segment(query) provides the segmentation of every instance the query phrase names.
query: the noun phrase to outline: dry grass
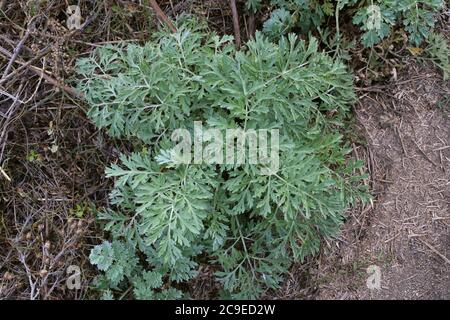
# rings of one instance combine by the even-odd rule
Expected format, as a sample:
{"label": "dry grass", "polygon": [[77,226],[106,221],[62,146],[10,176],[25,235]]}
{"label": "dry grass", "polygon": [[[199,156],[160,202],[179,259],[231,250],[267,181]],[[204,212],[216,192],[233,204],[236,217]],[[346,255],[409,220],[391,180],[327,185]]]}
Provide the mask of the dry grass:
{"label": "dry grass", "polygon": [[[0,298],[29,299],[77,299],[90,297],[89,286],[93,273],[87,258],[90,248],[102,234],[95,224],[92,207],[106,205],[108,188],[107,182],[103,178],[104,166],[117,155],[120,143],[109,141],[91,125],[84,114],[84,106],[60,88],[71,76],[75,60],[102,43],[130,39],[145,39],[149,34],[145,31],[130,32],[131,25],[137,30],[150,30],[149,24],[156,22],[148,17],[149,12],[138,12],[132,17],[125,8],[120,18],[113,14],[109,1],[94,2],[82,1],[82,10],[89,13],[83,30],[74,32],[66,29],[65,25],[67,1],[24,1],[4,2],[0,5],[2,17],[0,21],[1,46],[0,61],[0,164],[1,168],[0,189],[0,207],[2,213],[0,223]],[[66,290],[67,268],[72,265],[80,267],[82,272],[82,290]]]}
{"label": "dry grass", "polygon": [[[119,153],[128,148],[121,141],[112,141],[94,128],[85,115],[85,107],[80,100],[74,98],[70,88],[75,59],[90,53],[96,46],[123,41],[145,42],[159,24],[151,8],[140,1],[110,0],[95,1],[79,0],[84,24],[81,30],[69,31],[66,26],[68,0],[26,0],[10,1],[0,0],[0,299],[79,299],[96,297],[88,288],[95,273],[88,261],[89,250],[103,235],[96,223],[93,208],[107,205],[107,194],[110,186],[103,176],[104,166],[114,161]],[[372,176],[367,182],[375,194],[375,203],[351,210],[343,235],[334,241],[329,241],[320,256],[293,267],[281,291],[270,293],[267,298],[287,299],[324,298],[365,298],[361,268],[380,259],[371,249],[388,247],[380,262],[397,261],[398,248],[405,253],[404,261],[421,263],[421,269],[389,269],[388,276],[394,284],[404,273],[419,285],[428,279],[424,274],[438,277],[449,256],[448,249],[448,194],[441,191],[448,188],[448,121],[437,120],[443,112],[429,103],[439,98],[424,95],[424,86],[430,86],[440,93],[449,93],[445,85],[436,80],[439,75],[428,69],[395,70],[399,73],[397,84],[367,87],[375,76],[392,77],[392,67],[409,64],[403,60],[407,50],[405,44],[391,52],[376,52],[383,64],[372,70],[362,57],[362,48],[355,52],[354,70],[360,80],[362,106],[356,109],[362,134],[369,141],[367,146],[355,142],[354,157],[366,160],[367,170]],[[227,0],[159,0],[159,5],[171,20],[185,12],[194,14],[207,20],[211,28],[222,34],[234,34],[233,15]],[[210,267],[204,266],[199,277],[190,284],[193,297],[207,299],[220,289],[212,279]],[[240,14],[239,19],[239,33],[243,42],[252,35],[265,16],[254,17]],[[66,289],[67,270],[70,265],[80,266],[82,273],[82,290]],[[242,13],[243,1],[236,1],[238,12]],[[383,60],[384,54],[391,54],[391,59]]]}

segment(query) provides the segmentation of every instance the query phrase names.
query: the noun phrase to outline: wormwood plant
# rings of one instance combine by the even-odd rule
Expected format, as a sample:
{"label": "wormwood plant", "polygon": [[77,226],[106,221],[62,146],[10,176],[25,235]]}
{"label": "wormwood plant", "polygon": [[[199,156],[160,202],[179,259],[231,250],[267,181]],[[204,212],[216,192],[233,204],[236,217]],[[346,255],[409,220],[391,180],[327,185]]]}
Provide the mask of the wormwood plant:
{"label": "wormwood plant", "polygon": [[294,27],[299,28],[303,33],[326,28],[326,22],[331,16],[339,31],[340,16],[347,15],[351,16],[354,24],[360,27],[362,32],[361,41],[364,46],[371,47],[390,35],[393,27],[399,23],[409,35],[410,44],[419,45],[430,35],[435,23],[435,14],[443,5],[443,0],[272,0],[268,1],[258,0],[247,0],[247,8],[252,11],[260,9],[262,3],[266,2],[274,6],[275,10],[271,14],[270,18],[265,22],[263,31],[272,38],[277,38],[281,35],[286,33]]}
{"label": "wormwood plant", "polygon": [[[105,291],[104,298],[119,297],[130,288],[136,299],[158,299],[179,298],[187,294],[183,284],[196,276],[199,266],[208,264],[223,288],[222,297],[257,298],[270,289],[277,289],[292,264],[319,250],[321,237],[330,237],[336,234],[343,219],[342,213],[354,202],[366,196],[365,189],[356,186],[362,177],[352,176],[353,169],[361,164],[345,160],[351,149],[345,144],[339,131],[355,98],[351,76],[343,64],[318,51],[317,40],[300,41],[292,34],[274,44],[259,34],[237,53],[229,36],[220,37],[187,20],[174,34],[159,33],[144,46],[132,44],[100,47],[90,58],[78,60],[77,68],[81,81],[79,87],[85,94],[90,107],[89,116],[99,128],[104,128],[111,136],[130,139],[135,147],[134,152],[121,156],[119,162],[111,165],[106,171],[107,176],[115,179],[115,186],[111,194],[111,207],[98,214],[112,238],[93,248],[90,258],[102,273],[97,280],[98,287]],[[261,176],[258,165],[242,164],[177,164],[170,161],[170,151],[174,144],[170,139],[172,131],[178,128],[186,128],[192,131],[194,121],[201,121],[213,128],[279,129],[280,143],[280,168],[275,174]]]}

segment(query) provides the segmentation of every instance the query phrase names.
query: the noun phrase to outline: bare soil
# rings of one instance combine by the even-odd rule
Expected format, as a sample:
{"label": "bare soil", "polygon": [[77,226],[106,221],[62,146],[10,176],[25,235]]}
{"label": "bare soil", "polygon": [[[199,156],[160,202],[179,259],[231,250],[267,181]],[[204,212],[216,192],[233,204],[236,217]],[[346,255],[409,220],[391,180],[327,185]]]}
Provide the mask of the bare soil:
{"label": "bare soil", "polygon": [[[441,81],[441,75],[432,68],[420,66],[410,60],[407,68],[398,79],[385,86],[373,87],[360,97],[360,101],[355,110],[360,131],[367,142],[366,148],[357,148],[356,152],[366,159],[371,177],[370,183],[375,197],[372,205],[352,211],[342,234],[336,241],[330,242],[319,259],[317,299],[450,299],[450,119],[449,83]],[[381,268],[381,289],[368,289],[366,281],[373,272],[366,272],[370,264]]]}

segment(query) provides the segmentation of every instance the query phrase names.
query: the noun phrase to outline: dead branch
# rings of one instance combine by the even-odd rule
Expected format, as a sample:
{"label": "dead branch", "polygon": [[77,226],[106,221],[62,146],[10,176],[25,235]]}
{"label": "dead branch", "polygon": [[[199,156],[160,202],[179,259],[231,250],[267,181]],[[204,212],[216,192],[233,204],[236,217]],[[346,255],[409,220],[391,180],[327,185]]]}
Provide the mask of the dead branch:
{"label": "dead branch", "polygon": [[28,67],[34,62],[38,60],[49,53],[52,49],[52,46],[49,45],[38,53],[37,55],[28,61],[23,65],[16,69],[12,72],[7,75],[7,76],[0,79],[0,85],[1,85]]}
{"label": "dead branch", "polygon": [[177,31],[172,22],[161,9],[156,1],[157,0],[149,0],[149,3],[150,5],[156,13],[159,18],[169,27],[172,32],[177,32]]}
{"label": "dead branch", "polygon": [[239,19],[236,4],[235,0],[230,0],[230,5],[232,13],[233,19],[233,24],[235,37],[236,47],[239,49],[241,45],[241,41],[240,28]]}
{"label": "dead branch", "polygon": [[35,30],[35,25],[36,17],[35,17],[29,22],[29,26],[27,29],[25,34],[19,42],[15,49],[14,50],[13,54],[10,59],[8,63],[1,79],[3,80],[9,73],[12,67],[14,62],[17,58],[23,47],[25,42],[28,38],[31,32]]}
{"label": "dead branch", "polygon": [[[19,59],[15,59],[14,62],[26,67],[31,71],[37,75],[43,78],[49,83],[55,86],[73,96],[79,98],[83,99],[84,98],[84,94],[69,86],[62,84],[58,81],[47,74],[42,70],[32,65],[29,65],[25,62]],[[0,46],[0,54],[7,58],[11,59],[14,55],[7,50]]]}
{"label": "dead branch", "polygon": [[450,265],[450,259],[449,259],[444,255],[441,253],[433,246],[424,240],[419,237],[419,241],[423,243],[425,245],[433,252],[436,254],[444,261],[448,264]]}

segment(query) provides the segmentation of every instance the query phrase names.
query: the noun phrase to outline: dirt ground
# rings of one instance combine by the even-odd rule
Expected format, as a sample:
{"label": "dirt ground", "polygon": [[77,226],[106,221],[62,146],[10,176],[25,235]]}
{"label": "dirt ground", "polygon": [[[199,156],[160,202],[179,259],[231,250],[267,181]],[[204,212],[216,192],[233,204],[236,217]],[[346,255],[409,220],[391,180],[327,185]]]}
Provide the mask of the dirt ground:
{"label": "dirt ground", "polygon": [[[356,148],[360,157],[366,158],[371,177],[370,181],[374,196],[373,205],[351,212],[342,234],[336,241],[330,242],[320,258],[317,271],[318,283],[317,299],[450,299],[450,119],[449,82],[443,82],[440,75],[431,68],[420,66],[410,61],[398,79],[385,86],[374,87],[362,95],[355,109],[360,132],[367,141],[367,148]],[[379,266],[381,287],[369,289],[366,282],[374,271],[367,271],[368,266]]]}

